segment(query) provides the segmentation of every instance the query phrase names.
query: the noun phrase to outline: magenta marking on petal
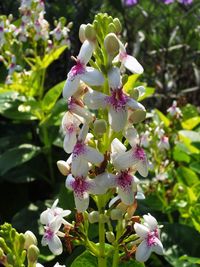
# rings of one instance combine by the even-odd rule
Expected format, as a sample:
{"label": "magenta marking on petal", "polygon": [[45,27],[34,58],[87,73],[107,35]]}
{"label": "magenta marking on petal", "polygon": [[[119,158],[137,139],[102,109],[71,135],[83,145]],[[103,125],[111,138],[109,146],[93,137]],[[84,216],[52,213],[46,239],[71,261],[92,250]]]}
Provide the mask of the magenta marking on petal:
{"label": "magenta marking on petal", "polygon": [[140,160],[144,160],[146,157],[144,150],[139,146],[138,145],[135,149],[134,147],[133,155],[136,159]]}
{"label": "magenta marking on petal", "polygon": [[85,153],[86,151],[86,146],[83,141],[77,141],[76,145],[74,146],[73,153],[73,157],[79,156]]}
{"label": "magenta marking on petal", "polygon": [[120,52],[119,55],[119,60],[122,61],[128,56],[126,52]]}
{"label": "magenta marking on petal", "polygon": [[147,245],[149,247],[153,246],[157,244],[156,241],[156,240],[158,237],[158,230],[156,229],[153,231],[149,232],[146,239]]}
{"label": "magenta marking on petal", "polygon": [[76,196],[80,198],[83,198],[84,193],[88,191],[90,187],[89,183],[85,180],[85,178],[81,176],[82,177],[76,177],[74,181],[71,182],[71,186],[73,189]]}
{"label": "magenta marking on petal", "polygon": [[71,134],[76,130],[76,126],[72,123],[66,123],[65,125],[64,123],[64,127],[65,131],[69,134]]}
{"label": "magenta marking on petal", "polygon": [[111,105],[116,111],[120,111],[124,109],[125,109],[126,105],[128,101],[128,96],[124,94],[122,88],[118,89],[111,90],[111,96],[106,97],[106,99],[105,99],[107,103]]}
{"label": "magenta marking on petal", "polygon": [[44,238],[48,240],[51,240],[54,234],[54,233],[51,229],[50,227],[46,226],[45,229]]}
{"label": "magenta marking on petal", "polygon": [[4,30],[4,28],[0,26],[0,32],[3,32]]}
{"label": "magenta marking on petal", "polygon": [[118,186],[124,190],[124,191],[129,189],[130,188],[132,184],[133,178],[128,172],[129,171],[121,171],[121,172],[117,177],[117,182]]}
{"label": "magenta marking on petal", "polygon": [[76,65],[73,66],[70,71],[68,75],[70,79],[72,79],[76,76],[84,73],[85,71],[85,64],[83,63],[79,60],[77,60]]}

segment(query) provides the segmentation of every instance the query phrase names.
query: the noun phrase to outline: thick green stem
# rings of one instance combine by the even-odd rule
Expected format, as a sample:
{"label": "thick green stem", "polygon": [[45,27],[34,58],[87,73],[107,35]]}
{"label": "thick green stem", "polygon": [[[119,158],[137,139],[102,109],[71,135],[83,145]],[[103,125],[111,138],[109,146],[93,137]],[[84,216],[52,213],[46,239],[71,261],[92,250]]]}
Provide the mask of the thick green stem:
{"label": "thick green stem", "polygon": [[98,207],[100,215],[99,224],[99,248],[98,265],[100,267],[106,267],[107,265],[106,261],[105,248],[105,225],[104,221],[102,217],[104,216],[104,197],[105,196],[102,195],[98,196]]}
{"label": "thick green stem", "polygon": [[120,260],[119,253],[119,246],[118,241],[121,235],[122,225],[121,221],[118,221],[118,223],[116,229],[117,233],[116,234],[116,239],[114,243],[114,253],[112,267],[118,267],[119,265],[119,258]]}

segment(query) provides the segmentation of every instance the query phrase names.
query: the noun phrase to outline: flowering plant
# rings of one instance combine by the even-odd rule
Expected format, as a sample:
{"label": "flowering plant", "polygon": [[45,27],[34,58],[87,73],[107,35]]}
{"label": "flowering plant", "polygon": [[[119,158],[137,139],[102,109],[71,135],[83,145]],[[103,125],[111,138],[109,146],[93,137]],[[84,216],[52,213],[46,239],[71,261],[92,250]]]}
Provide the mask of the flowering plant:
{"label": "flowering plant", "polygon": [[[160,231],[156,219],[150,214],[144,215],[142,219],[134,214],[137,207],[137,200],[145,198],[139,187],[140,181],[136,176],[137,172],[145,178],[148,174],[148,161],[144,150],[140,144],[141,140],[138,133],[133,125],[139,123],[145,119],[146,112],[144,106],[136,100],[144,92],[144,87],[130,88],[127,84],[128,77],[125,73],[126,68],[134,74],[142,74],[143,68],[137,60],[126,52],[126,47],[120,39],[121,25],[119,20],[105,14],[97,14],[93,24],[81,25],[79,35],[82,45],[77,58],[73,57],[75,64],[69,72],[63,90],[63,96],[68,105],[68,110],[65,114],[62,121],[62,128],[65,136],[63,146],[66,153],[71,154],[67,160],[61,160],[57,162],[58,168],[63,175],[67,176],[65,184],[68,189],[73,191],[77,213],[75,223],[69,223],[64,218],[71,212],[57,207],[58,199],[54,202],[53,206],[42,213],[40,217],[41,222],[44,226],[44,235],[42,239],[42,245],[48,245],[53,254],[58,255],[64,251],[60,238],[66,240],[70,251],[74,239],[75,245],[84,245],[89,252],[98,259],[98,266],[107,266],[108,259],[112,261],[112,266],[120,266],[122,260],[126,260],[135,253],[137,262],[145,262],[153,251],[159,254],[163,254],[163,248],[160,238]],[[98,223],[99,241],[96,245],[88,236],[90,225]],[[97,207],[89,208],[90,196]]]}

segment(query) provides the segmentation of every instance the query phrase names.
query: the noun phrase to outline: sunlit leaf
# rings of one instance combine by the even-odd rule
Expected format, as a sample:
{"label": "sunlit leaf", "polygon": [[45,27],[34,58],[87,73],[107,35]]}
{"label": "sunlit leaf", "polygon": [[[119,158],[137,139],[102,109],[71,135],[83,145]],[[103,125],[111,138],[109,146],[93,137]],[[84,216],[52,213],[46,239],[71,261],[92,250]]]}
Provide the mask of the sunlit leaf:
{"label": "sunlit leaf", "polygon": [[184,121],[181,123],[183,128],[183,129],[190,130],[191,130],[197,126],[200,122],[200,117],[194,117],[189,119],[185,121]]}
{"label": "sunlit leaf", "polygon": [[41,68],[47,68],[53,61],[57,60],[67,47],[65,44],[64,46],[62,46],[53,50],[49,53],[45,55],[45,56],[41,62],[41,64],[40,62]]}
{"label": "sunlit leaf", "polygon": [[157,109],[155,109],[155,111],[159,117],[162,122],[163,122],[166,127],[168,127],[170,125],[170,121],[162,112]]}

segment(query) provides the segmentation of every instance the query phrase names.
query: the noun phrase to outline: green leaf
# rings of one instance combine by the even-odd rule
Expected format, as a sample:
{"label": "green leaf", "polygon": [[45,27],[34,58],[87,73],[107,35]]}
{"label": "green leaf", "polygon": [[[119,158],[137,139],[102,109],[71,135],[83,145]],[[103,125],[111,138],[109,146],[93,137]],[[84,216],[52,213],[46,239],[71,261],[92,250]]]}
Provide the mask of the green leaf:
{"label": "green leaf", "polygon": [[198,116],[199,117],[194,117],[182,122],[181,124],[183,128],[183,129],[190,130],[191,130],[197,126],[200,122],[200,117]]}
{"label": "green leaf", "polygon": [[40,64],[41,64],[41,68],[47,68],[53,61],[57,60],[67,47],[65,44],[64,46],[62,46],[53,50],[48,54],[47,53],[43,59]]}
{"label": "green leaf", "polygon": [[200,133],[193,131],[185,130],[181,130],[180,132],[179,130],[179,135],[183,136],[187,138],[192,142],[200,142]]}
{"label": "green leaf", "polygon": [[42,109],[46,111],[50,111],[53,107],[58,99],[61,93],[64,86],[65,81],[62,82],[56,85],[47,92],[44,97],[42,103]]}
{"label": "green leaf", "polygon": [[177,172],[179,181],[188,186],[191,186],[199,181],[198,177],[195,172],[186,167],[182,166],[180,166],[179,168],[178,166]]}
{"label": "green leaf", "polygon": [[162,122],[163,122],[166,127],[168,127],[170,124],[170,120],[160,111],[156,109],[155,110],[155,111],[159,117]]}
{"label": "green leaf", "polygon": [[138,98],[138,101],[141,101],[149,97],[154,94],[155,90],[155,88],[151,87],[145,87],[145,92],[142,96]]}
{"label": "green leaf", "polygon": [[184,121],[193,117],[195,117],[199,116],[199,113],[197,107],[191,104],[188,104],[182,108],[183,118]]}
{"label": "green leaf", "polygon": [[200,174],[200,162],[193,162],[190,164],[190,168],[195,172],[199,174]]}
{"label": "green leaf", "polygon": [[194,264],[200,264],[200,258],[192,257],[186,256],[188,255],[184,255],[180,257],[180,260],[185,261],[187,261]]}
{"label": "green leaf", "polygon": [[28,161],[39,154],[40,152],[40,148],[32,145],[30,144],[24,144],[19,146],[8,150],[0,156],[0,174],[2,175],[6,173],[9,170]]}
{"label": "green leaf", "polygon": [[123,87],[123,89],[127,92],[128,92],[133,89],[137,80],[139,76],[138,74],[134,74],[128,77],[128,81],[126,83]]}
{"label": "green leaf", "polygon": [[175,161],[180,162],[184,162],[189,163],[190,161],[190,156],[188,156],[188,155],[184,150],[183,152],[182,144],[176,144],[176,145],[173,149],[173,157]]}

